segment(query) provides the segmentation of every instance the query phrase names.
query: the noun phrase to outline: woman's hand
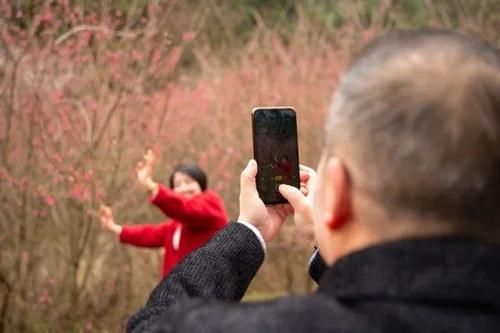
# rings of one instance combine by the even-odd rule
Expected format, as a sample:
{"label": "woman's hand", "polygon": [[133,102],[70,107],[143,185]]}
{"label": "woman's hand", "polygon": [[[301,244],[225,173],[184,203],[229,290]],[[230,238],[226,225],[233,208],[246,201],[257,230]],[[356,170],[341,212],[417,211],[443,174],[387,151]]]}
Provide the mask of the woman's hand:
{"label": "woman's hand", "polygon": [[312,247],[315,243],[312,216],[312,204],[311,195],[316,179],[316,173],[313,169],[303,165],[300,165],[300,184],[301,186],[300,191],[295,187],[287,185],[280,185],[279,188],[280,193],[287,199],[293,208],[294,214],[294,219],[298,235],[302,242]]}
{"label": "woman's hand", "polygon": [[159,187],[157,183],[152,180],[152,168],[155,158],[154,151],[149,147],[143,157],[143,161],[138,163],[136,169],[136,177],[139,183],[140,184],[153,194],[153,195],[157,193]]}
{"label": "woman's hand", "polygon": [[113,216],[112,211],[110,207],[103,204],[101,204],[99,211],[99,217],[100,223],[102,227],[113,232],[117,234],[120,234],[123,228],[119,225],[115,223]]}

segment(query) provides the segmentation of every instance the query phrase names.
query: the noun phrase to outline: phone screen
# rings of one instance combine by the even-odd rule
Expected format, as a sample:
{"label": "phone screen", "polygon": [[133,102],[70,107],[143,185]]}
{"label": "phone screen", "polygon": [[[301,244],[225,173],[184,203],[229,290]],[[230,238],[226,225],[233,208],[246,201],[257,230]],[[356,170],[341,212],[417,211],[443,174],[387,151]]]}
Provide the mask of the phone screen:
{"label": "phone screen", "polygon": [[278,192],[277,187],[281,184],[288,184],[300,188],[296,114],[294,109],[290,107],[255,108],[252,113],[253,121],[253,135],[254,157],[258,164],[257,185],[257,189],[261,198],[266,205],[278,204],[287,202],[285,198]]}

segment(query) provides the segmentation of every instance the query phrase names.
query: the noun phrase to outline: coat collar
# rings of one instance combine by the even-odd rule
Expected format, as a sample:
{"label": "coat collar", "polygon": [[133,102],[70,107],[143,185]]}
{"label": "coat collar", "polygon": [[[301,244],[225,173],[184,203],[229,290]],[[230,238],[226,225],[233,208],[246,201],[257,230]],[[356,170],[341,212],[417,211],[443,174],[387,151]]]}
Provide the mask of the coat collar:
{"label": "coat collar", "polygon": [[496,309],[500,309],[500,246],[482,243],[473,239],[454,237],[438,237],[422,239],[410,239],[387,243],[364,249],[348,255],[340,259],[326,271],[321,280],[318,291],[345,301],[368,298],[384,298],[431,302],[450,302],[454,304],[461,303],[469,305],[478,304],[485,306],[492,306]]}

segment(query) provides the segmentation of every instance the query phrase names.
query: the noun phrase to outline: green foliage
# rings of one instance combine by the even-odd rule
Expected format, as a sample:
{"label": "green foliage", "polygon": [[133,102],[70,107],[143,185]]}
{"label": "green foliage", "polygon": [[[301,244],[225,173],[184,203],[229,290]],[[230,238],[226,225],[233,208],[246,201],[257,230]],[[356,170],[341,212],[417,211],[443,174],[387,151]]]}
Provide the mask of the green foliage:
{"label": "green foliage", "polygon": [[[241,0],[235,1],[213,0],[202,1],[194,0],[177,1],[117,0],[100,1],[92,0],[71,0],[69,5],[81,8],[82,15],[92,12],[110,16],[123,21],[121,27],[126,28],[137,27],[145,24],[151,14],[148,10],[148,6],[154,3],[163,11],[176,14],[174,18],[171,14],[165,25],[174,38],[180,39],[182,34],[187,31],[195,32],[201,44],[223,57],[227,52],[243,47],[258,30],[271,30],[285,41],[290,39],[303,21],[307,23],[309,28],[320,32],[326,36],[331,36],[340,28],[347,23],[358,25],[365,28],[376,25],[382,28],[444,26],[452,28],[473,24],[472,30],[488,27],[495,29],[500,21],[500,0],[445,0],[435,1],[413,0],[391,0],[387,1],[375,0],[311,0],[307,1],[295,0]],[[13,11],[21,10],[25,15],[12,21],[21,27],[26,27],[26,23],[42,8],[48,6],[44,1],[20,0],[12,3]],[[196,63],[194,55],[196,49],[186,49],[182,65],[190,66]],[[49,6],[56,7],[56,1]]]}

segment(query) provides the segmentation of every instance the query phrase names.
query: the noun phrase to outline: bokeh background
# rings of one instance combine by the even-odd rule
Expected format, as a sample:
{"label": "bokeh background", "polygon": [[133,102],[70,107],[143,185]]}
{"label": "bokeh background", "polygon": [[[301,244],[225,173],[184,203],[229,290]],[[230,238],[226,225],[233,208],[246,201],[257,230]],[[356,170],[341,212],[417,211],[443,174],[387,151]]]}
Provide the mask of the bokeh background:
{"label": "bokeh background", "polygon": [[[115,237],[101,229],[92,213],[101,200],[112,205],[117,221],[122,224],[162,221],[164,217],[149,204],[145,193],[134,181],[134,167],[148,145],[153,147],[159,157],[154,170],[155,179],[165,182],[175,164],[185,161],[195,161],[208,171],[210,187],[221,194],[232,218],[237,216],[238,180],[240,171],[252,155],[250,109],[262,105],[292,105],[298,111],[300,155],[302,163],[314,166],[319,156],[324,118],[340,74],[354,52],[379,32],[400,27],[443,27],[476,33],[498,45],[500,38],[500,0],[307,0],[160,1],[132,0],[39,0],[0,0],[0,332],[115,332],[123,330],[127,317],[145,302],[160,276],[161,251],[122,246]],[[295,234],[290,220],[277,241],[269,245],[266,262],[247,292],[246,300],[264,299],[287,293],[304,293],[315,289],[305,272],[310,251]]]}

